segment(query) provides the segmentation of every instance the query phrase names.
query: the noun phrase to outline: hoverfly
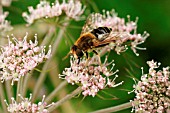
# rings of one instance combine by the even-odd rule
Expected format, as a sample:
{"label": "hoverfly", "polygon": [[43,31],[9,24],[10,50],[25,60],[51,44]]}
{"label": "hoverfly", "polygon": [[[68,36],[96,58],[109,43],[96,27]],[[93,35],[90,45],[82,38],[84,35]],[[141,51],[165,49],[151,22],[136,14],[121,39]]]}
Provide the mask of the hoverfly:
{"label": "hoverfly", "polygon": [[89,24],[94,24],[91,21],[87,20],[86,23],[83,28],[82,32],[80,36],[77,40],[72,47],[70,51],[66,57],[71,54],[72,56],[73,54],[74,58],[77,58],[78,59],[78,63],[80,62],[80,58],[84,56],[85,54],[88,60],[88,53],[92,51],[94,53],[97,55],[98,55],[98,52],[94,49],[105,46],[109,44],[114,41],[115,41],[115,37],[108,38],[112,30],[111,28],[107,27],[98,27],[94,29],[90,30],[89,29]]}

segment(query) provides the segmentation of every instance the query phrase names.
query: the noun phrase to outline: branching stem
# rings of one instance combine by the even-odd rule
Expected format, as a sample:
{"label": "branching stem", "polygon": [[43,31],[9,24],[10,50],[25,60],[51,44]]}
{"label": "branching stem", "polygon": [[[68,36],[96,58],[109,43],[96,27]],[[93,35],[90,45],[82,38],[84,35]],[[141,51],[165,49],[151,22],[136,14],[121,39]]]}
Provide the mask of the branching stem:
{"label": "branching stem", "polygon": [[99,110],[92,112],[89,113],[111,113],[123,110],[129,108],[133,107],[132,106],[130,102],[127,103],[126,103],[116,106],[112,107]]}

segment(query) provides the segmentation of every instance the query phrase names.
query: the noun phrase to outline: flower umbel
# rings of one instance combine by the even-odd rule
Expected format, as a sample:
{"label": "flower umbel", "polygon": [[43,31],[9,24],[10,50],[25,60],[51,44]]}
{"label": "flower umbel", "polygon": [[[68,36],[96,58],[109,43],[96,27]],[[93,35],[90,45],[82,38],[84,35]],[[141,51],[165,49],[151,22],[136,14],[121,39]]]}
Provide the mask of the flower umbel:
{"label": "flower umbel", "polygon": [[46,55],[45,50],[45,46],[40,47],[38,46],[37,35],[35,35],[35,42],[32,42],[31,39],[28,43],[27,40],[27,35],[29,34],[26,34],[26,35],[23,40],[23,41],[18,40],[13,36],[13,43],[8,37],[8,45],[1,47],[0,64],[0,69],[1,67],[0,74],[0,78],[3,83],[5,79],[6,80],[11,80],[12,78],[12,86],[14,81],[18,81],[22,75],[23,76],[24,76],[32,70],[40,63],[44,61],[50,57],[51,55],[51,46],[49,46],[49,50]]}
{"label": "flower umbel", "polygon": [[79,0],[75,1],[77,0],[68,0],[68,3],[65,2],[65,0],[62,1],[64,2],[60,4],[58,0],[55,1],[55,3],[52,3],[52,5],[49,4],[51,3],[45,0],[44,1],[40,1],[40,2],[36,7],[36,9],[32,8],[34,7],[29,7],[28,10],[29,10],[29,14],[26,12],[23,13],[23,17],[24,17],[28,24],[32,24],[35,20],[45,18],[51,18],[60,16],[63,12],[65,13],[67,17],[77,20],[80,20],[81,19],[81,15],[82,15],[85,9],[85,7],[82,7],[82,5],[80,1]]}
{"label": "flower umbel", "polygon": [[[63,75],[60,75],[60,78],[63,78],[67,80],[67,82],[73,84],[71,85],[77,84],[81,86],[83,91],[82,93],[84,96],[91,95],[94,97],[97,93],[98,91],[103,89],[107,86],[111,87],[115,87],[123,83],[124,82],[121,82],[117,84],[115,84],[115,80],[118,76],[119,75],[115,75],[115,77],[112,81],[109,77],[115,74],[117,71],[116,72],[112,72],[113,66],[114,68],[114,64],[113,62],[107,63],[107,57],[105,61],[102,65],[99,65],[99,61],[98,63],[97,59],[93,58],[87,63],[87,60],[83,59],[82,59],[78,65],[77,60],[74,60],[72,57],[70,61],[71,63],[71,64],[70,68],[65,68],[64,72],[63,70]],[[112,64],[112,68],[110,69],[107,67],[111,64]]]}
{"label": "flower umbel", "polygon": [[[150,35],[147,33],[145,31],[143,35],[137,33],[137,18],[136,21],[132,21],[130,20],[130,16],[128,16],[128,22],[125,22],[125,19],[123,18],[118,17],[116,12],[114,10],[110,11],[105,11],[104,9],[103,14],[98,13],[94,13],[89,16],[84,27],[83,28],[82,33],[88,32],[99,27],[105,27],[112,28],[112,32],[110,34],[106,39],[112,41],[109,46],[106,46],[107,51],[108,50],[112,49],[116,51],[118,55],[126,50],[127,50],[127,46],[129,45],[133,51],[136,55],[140,55],[136,53],[136,49],[146,49],[144,48],[140,48],[136,46],[138,45],[145,42],[146,38]],[[126,41],[127,42],[130,41],[132,42],[129,44],[126,45]]]}
{"label": "flower umbel", "polygon": [[78,0],[69,0],[68,3],[65,3],[65,0],[63,0],[63,3],[61,5],[62,10],[65,12],[66,16],[67,16],[76,20],[80,20],[82,17],[81,16],[83,13],[85,9],[85,5],[83,8],[81,2]]}
{"label": "flower umbel", "polygon": [[3,12],[5,13],[0,14],[0,35],[2,35],[6,32],[12,30],[12,28],[9,21],[5,20],[6,16],[7,18],[8,12]]}
{"label": "flower umbel", "polygon": [[53,105],[54,103],[48,105],[46,104],[48,103],[44,102],[45,96],[44,94],[42,101],[40,102],[37,103],[39,104],[33,103],[31,101],[32,94],[30,94],[30,98],[24,98],[19,94],[18,96],[22,99],[21,102],[17,103],[13,97],[11,98],[12,102],[13,103],[9,104],[6,102],[6,99],[5,101],[7,105],[7,108],[8,112],[13,113],[48,113],[50,112],[46,109],[49,107]]}
{"label": "flower umbel", "polygon": [[6,6],[7,7],[11,5],[12,1],[13,0],[2,0],[0,1],[2,5],[2,6]]}
{"label": "flower umbel", "polygon": [[153,60],[147,62],[150,68],[148,74],[143,74],[141,77],[141,81],[140,81],[135,85],[134,86],[134,91],[136,95],[136,96],[133,102],[132,100],[132,104],[133,108],[132,111],[138,112],[155,113],[162,113],[168,111],[166,110],[170,110],[170,76],[169,67],[163,68],[163,70],[156,71],[155,69],[159,67],[160,63],[154,62]]}

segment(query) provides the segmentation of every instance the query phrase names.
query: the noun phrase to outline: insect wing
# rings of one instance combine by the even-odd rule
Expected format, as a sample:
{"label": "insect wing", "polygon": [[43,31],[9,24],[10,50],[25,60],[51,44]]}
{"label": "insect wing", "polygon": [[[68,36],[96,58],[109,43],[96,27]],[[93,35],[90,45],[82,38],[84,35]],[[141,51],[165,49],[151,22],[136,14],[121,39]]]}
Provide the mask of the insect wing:
{"label": "insect wing", "polygon": [[103,41],[97,40],[95,40],[93,45],[94,45],[95,48],[102,47],[107,45],[112,42],[115,42],[116,41],[116,37],[109,37],[105,38]]}
{"label": "insect wing", "polygon": [[95,14],[90,14],[87,18],[85,23],[82,29],[81,34],[83,34],[91,31],[97,27],[98,26],[95,26],[94,22],[95,24],[94,16],[95,18]]}

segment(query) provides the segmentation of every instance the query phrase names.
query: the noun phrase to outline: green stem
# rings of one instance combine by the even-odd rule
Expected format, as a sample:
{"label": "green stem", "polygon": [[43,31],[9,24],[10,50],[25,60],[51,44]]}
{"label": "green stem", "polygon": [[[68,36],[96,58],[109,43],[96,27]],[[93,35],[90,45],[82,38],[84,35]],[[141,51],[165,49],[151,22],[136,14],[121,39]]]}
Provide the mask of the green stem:
{"label": "green stem", "polygon": [[7,108],[5,102],[4,103],[5,98],[4,91],[2,87],[2,83],[0,81],[0,97],[1,103],[3,110],[4,113],[8,113],[7,110]]}
{"label": "green stem", "polygon": [[129,103],[125,103],[117,106],[112,107],[99,110],[91,112],[89,113],[111,113],[123,110],[129,108],[133,107],[132,106],[130,102],[127,102]]}
{"label": "green stem", "polygon": [[11,97],[13,97],[13,87],[11,87],[11,83],[10,82],[12,81],[7,80],[9,81],[5,81],[6,90],[7,92],[8,102],[11,103]]}
{"label": "green stem", "polygon": [[19,94],[23,95],[23,86],[24,76],[23,76],[19,79],[21,80],[20,85],[20,87]]}
{"label": "green stem", "polygon": [[89,3],[97,14],[98,12],[99,14],[99,10],[97,6],[94,1],[90,0],[88,0]]}
{"label": "green stem", "polygon": [[22,96],[25,97],[27,90],[27,88],[28,82],[32,74],[31,75],[32,71],[29,73],[24,77],[23,88]]}
{"label": "green stem", "polygon": [[0,113],[3,113],[2,109],[0,107]]}
{"label": "green stem", "polygon": [[[60,29],[57,37],[52,47],[52,57],[46,61],[46,62],[43,67],[42,71],[38,80],[35,86],[33,93],[32,101],[34,101],[36,96],[38,95],[36,94],[40,91],[40,87],[41,87],[43,82],[44,82],[46,75],[46,70],[48,69],[48,65],[52,60],[53,56],[55,55],[56,51],[58,48],[59,47],[59,43],[60,43],[63,36],[64,32],[66,28],[67,27],[62,28],[64,29]],[[65,26],[66,26],[70,23],[65,23]]]}
{"label": "green stem", "polygon": [[67,85],[67,81],[63,81],[62,84],[61,82],[59,86],[54,89],[56,90],[53,90],[53,92],[49,94],[47,98],[46,97],[45,102],[49,103],[56,95],[57,92],[58,94],[59,90],[60,90],[65,86]]}
{"label": "green stem", "polygon": [[1,0],[0,1],[0,14],[4,13],[3,12],[2,3],[1,5]]}
{"label": "green stem", "polygon": [[17,83],[17,89],[16,98],[16,102],[19,102],[19,99],[18,94],[20,93],[20,89],[21,85],[20,86],[21,81],[21,77]]}
{"label": "green stem", "polygon": [[33,91],[32,102],[36,99],[35,98],[40,90],[40,88],[42,85],[45,79],[46,75],[46,71],[48,67],[48,63],[49,64],[51,60],[49,58],[48,62],[47,60],[42,69],[42,71],[39,78],[38,79],[37,84],[36,82],[35,87]]}
{"label": "green stem", "polygon": [[[49,43],[50,40],[53,35],[55,30],[54,26],[53,26],[49,28],[48,32],[43,41],[41,44],[41,46],[43,46]],[[26,95],[28,82],[31,76],[33,71],[31,71],[31,72],[27,74],[24,78],[23,91],[22,97],[23,96],[24,97]]]}
{"label": "green stem", "polygon": [[82,91],[81,87],[79,87],[76,89],[71,93],[67,95],[63,98],[57,102],[52,105],[52,106],[48,108],[48,111],[51,112],[61,105],[65,102],[72,98],[78,94]]}
{"label": "green stem", "polygon": [[22,91],[23,85],[23,79],[24,77],[22,75],[17,84],[17,89],[16,98],[16,102],[19,102],[20,100],[19,96],[17,95],[21,94],[22,96],[22,93],[23,89]]}
{"label": "green stem", "polygon": [[51,38],[54,34],[55,30],[56,30],[54,26],[51,26],[48,31],[48,32],[43,40],[43,43],[42,41],[41,46],[44,46],[48,44],[51,40]]}

